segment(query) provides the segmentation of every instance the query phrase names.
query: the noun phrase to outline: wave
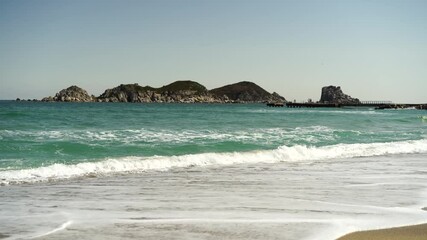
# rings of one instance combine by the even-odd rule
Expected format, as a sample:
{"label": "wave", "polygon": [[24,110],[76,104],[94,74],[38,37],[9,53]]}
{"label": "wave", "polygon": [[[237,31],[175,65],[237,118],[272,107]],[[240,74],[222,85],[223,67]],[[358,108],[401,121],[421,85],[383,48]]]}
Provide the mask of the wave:
{"label": "wave", "polygon": [[423,153],[427,153],[427,139],[415,140],[395,142],[360,144],[342,144],[320,147],[312,147],[300,145],[292,146],[282,146],[274,150],[267,150],[246,152],[214,153],[193,154],[177,156],[167,156],[139,157],[133,156],[114,159],[107,159],[97,162],[86,162],[73,165],[55,164],[49,166],[30,169],[0,171],[0,184],[2,185],[39,182],[89,176],[95,176],[119,173],[136,173],[148,171],[165,171],[176,168],[200,167],[211,166],[221,166],[239,164],[271,163],[286,162],[299,162],[346,158],[377,156],[400,154]]}
{"label": "wave", "polygon": [[188,130],[182,131],[151,129],[131,129],[98,131],[67,130],[59,131],[20,131],[0,130],[0,138],[11,139],[24,139],[26,140],[31,139],[39,141],[71,141],[88,143],[111,142],[118,142],[128,144],[134,144],[135,142],[156,143],[191,143],[205,141],[238,141],[263,142],[267,139],[269,141],[279,141],[285,139],[294,139],[297,137],[302,140],[307,138],[308,135],[312,134],[320,137],[318,141],[323,140],[323,135],[330,138],[336,132],[344,132],[345,130],[334,129],[323,126],[308,126],[310,127],[284,128],[273,128],[257,129],[224,131],[216,130]]}
{"label": "wave", "polygon": [[379,111],[372,108],[345,107],[345,108],[330,109],[326,108],[319,109],[301,108],[276,108],[258,109],[254,109],[242,110],[242,112],[253,113],[270,113],[291,114],[311,113],[332,114],[330,113],[336,114],[340,114],[373,115],[390,115],[393,113],[389,112]]}
{"label": "wave", "polygon": [[212,144],[224,142],[233,142],[247,144],[254,144],[258,146],[273,146],[300,144],[303,145],[328,145],[328,143],[340,143],[362,142],[366,140],[373,142],[401,141],[420,138],[420,129],[415,129],[411,131],[398,132],[385,129],[378,131],[371,131],[367,129],[352,130],[343,128],[335,128],[327,126],[315,125],[310,126],[290,127],[258,128],[240,129],[215,129],[169,130],[153,128],[127,129],[106,130],[102,131],[94,130],[62,130],[46,131],[0,130],[0,141],[7,143],[21,141],[36,143],[70,142],[93,146],[113,146],[122,145],[133,146],[160,145],[169,144],[173,145],[188,144]]}

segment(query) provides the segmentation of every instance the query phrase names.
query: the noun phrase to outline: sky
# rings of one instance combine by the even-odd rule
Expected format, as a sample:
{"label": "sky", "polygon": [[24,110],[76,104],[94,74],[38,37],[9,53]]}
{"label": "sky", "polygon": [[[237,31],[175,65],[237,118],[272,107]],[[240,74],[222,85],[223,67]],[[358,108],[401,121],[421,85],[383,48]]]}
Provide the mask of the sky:
{"label": "sky", "polygon": [[139,0],[0,0],[0,99],[33,98],[41,99],[72,85],[78,85],[97,97],[106,89],[128,83],[160,87],[177,80],[194,80],[210,89],[241,81],[252,81],[270,92],[276,91],[288,100],[304,101],[308,99],[319,100],[322,86],[339,85],[345,93],[366,101],[391,101],[401,103],[427,103],[427,1],[405,0],[292,0]]}

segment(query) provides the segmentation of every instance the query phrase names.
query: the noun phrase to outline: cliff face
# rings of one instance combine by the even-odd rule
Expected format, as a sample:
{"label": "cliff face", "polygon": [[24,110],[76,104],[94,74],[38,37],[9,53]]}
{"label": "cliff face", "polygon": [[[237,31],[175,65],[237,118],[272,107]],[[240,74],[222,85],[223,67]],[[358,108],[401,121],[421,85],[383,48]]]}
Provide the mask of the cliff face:
{"label": "cliff face", "polygon": [[360,103],[359,99],[355,98],[352,98],[351,96],[344,94],[340,87],[334,86],[328,86],[322,88],[321,98],[319,102],[322,103],[328,103],[349,104],[358,104]]}
{"label": "cliff face", "polygon": [[49,101],[68,102],[93,102],[95,99],[95,97],[90,95],[83,89],[74,85],[66,89],[64,89],[59,92],[53,97],[47,97],[42,99],[42,101]]}
{"label": "cliff face", "polygon": [[254,83],[244,81],[214,89],[209,91],[212,95],[224,101],[241,102],[269,102],[278,101],[282,102],[286,100],[278,94],[276,93],[271,94],[259,86]]}

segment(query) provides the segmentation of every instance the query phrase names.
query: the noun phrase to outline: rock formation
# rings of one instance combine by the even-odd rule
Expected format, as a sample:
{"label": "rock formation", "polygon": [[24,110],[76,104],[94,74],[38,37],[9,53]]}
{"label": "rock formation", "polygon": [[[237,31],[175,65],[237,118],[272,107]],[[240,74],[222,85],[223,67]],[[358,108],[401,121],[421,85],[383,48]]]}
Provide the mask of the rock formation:
{"label": "rock formation", "polygon": [[282,102],[287,101],[277,93],[271,94],[252,82],[241,82],[229,85],[209,91],[202,85],[193,81],[185,80],[187,81],[177,81],[159,88],[155,88],[148,86],[143,87],[137,84],[122,84],[114,88],[105,90],[98,98],[91,96],[84,90],[76,86],[72,86],[66,89],[62,90],[53,97],[47,97],[42,99],[42,101],[82,102],[91,102],[95,101],[100,102],[152,102],[185,103],[231,103],[235,102],[240,103],[267,102]]}
{"label": "rock formation", "polygon": [[233,84],[214,89],[209,91],[212,94],[216,97],[224,101],[241,102],[278,102],[276,101],[283,102],[287,100],[276,93],[271,94],[256,84],[251,82],[244,81],[237,83]]}
{"label": "rock formation", "polygon": [[286,99],[282,96],[275,92],[273,92],[272,95],[274,99],[274,101],[279,102],[286,102]]}
{"label": "rock formation", "polygon": [[202,85],[193,81],[177,81],[175,82],[160,88],[154,88],[148,86],[144,87],[134,84],[121,85],[115,88],[107,90],[97,98],[99,102],[179,102],[183,103],[204,102],[216,102],[216,99],[212,98],[207,89]]}
{"label": "rock formation", "polygon": [[346,104],[360,104],[360,100],[356,98],[352,98],[351,96],[344,94],[340,87],[341,86],[326,86],[328,87],[323,87],[322,90],[321,97],[319,102],[321,103],[325,103]]}
{"label": "rock formation", "polygon": [[148,86],[146,87],[139,86],[138,84],[122,84],[114,88],[105,90],[105,92],[98,97],[96,101],[103,102],[151,102],[151,98],[155,90],[155,89]]}
{"label": "rock formation", "polygon": [[47,102],[49,101],[68,102],[93,102],[95,99],[95,97],[90,95],[83,89],[74,85],[66,89],[64,89],[59,92],[53,97],[46,97],[41,100]]}

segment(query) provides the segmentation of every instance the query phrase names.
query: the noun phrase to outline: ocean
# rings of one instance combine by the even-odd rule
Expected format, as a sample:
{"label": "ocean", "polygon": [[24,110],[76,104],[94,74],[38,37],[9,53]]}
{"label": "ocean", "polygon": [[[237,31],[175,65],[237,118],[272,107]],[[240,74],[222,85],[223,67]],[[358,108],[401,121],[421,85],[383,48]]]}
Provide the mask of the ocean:
{"label": "ocean", "polygon": [[269,108],[262,104],[170,104],[110,103],[55,103],[0,101],[0,238],[11,239],[258,239],[334,239],[351,231],[423,223],[427,222],[427,211],[423,210],[427,205],[427,110],[376,110],[369,108],[306,109]]}

